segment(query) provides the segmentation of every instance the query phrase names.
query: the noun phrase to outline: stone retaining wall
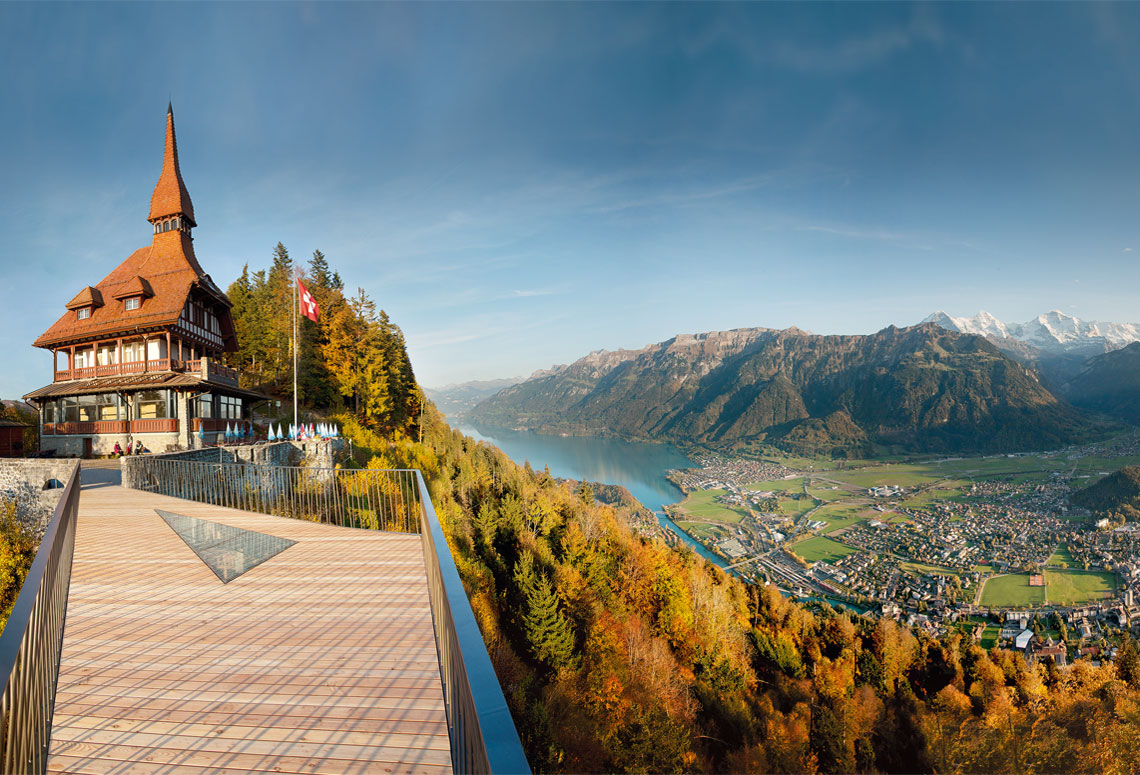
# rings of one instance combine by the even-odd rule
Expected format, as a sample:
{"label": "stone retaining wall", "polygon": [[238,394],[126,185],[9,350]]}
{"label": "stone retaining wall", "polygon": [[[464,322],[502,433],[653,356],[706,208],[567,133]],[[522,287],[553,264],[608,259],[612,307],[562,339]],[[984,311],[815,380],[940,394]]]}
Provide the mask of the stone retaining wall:
{"label": "stone retaining wall", "polygon": [[178,460],[218,463],[243,463],[278,467],[301,466],[312,468],[334,468],[336,459],[346,446],[344,440],[339,438],[302,442],[284,441],[265,444],[245,445],[230,445],[144,456],[127,456],[122,459],[122,483],[124,487],[142,489],[142,483],[139,478],[137,461],[149,459]]}
{"label": "stone retaining wall", "polygon": [[77,459],[32,459],[18,460],[0,459],[0,502],[15,501],[17,519],[41,537],[61,498],[64,486],[73,474]]}

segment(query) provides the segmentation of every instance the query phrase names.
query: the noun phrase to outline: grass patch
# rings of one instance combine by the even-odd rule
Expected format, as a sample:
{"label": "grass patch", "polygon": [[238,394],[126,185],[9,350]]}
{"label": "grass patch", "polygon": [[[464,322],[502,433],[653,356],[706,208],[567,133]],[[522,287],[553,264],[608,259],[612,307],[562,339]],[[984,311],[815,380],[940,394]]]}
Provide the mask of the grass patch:
{"label": "grass patch", "polygon": [[996,625],[991,624],[987,625],[980,638],[979,645],[984,649],[988,649],[992,648],[996,645],[1000,635],[1000,628]]}
{"label": "grass patch", "polygon": [[828,475],[829,479],[840,481],[862,488],[868,488],[876,486],[892,485],[906,487],[932,483],[944,477],[930,471],[929,466],[912,464],[893,464],[873,467],[856,471],[833,472]]}
{"label": "grass patch", "polygon": [[746,485],[743,489],[758,491],[770,491],[774,493],[782,493],[791,494],[803,492],[805,477],[795,477],[790,479],[782,479],[756,482]]}
{"label": "grass patch", "polygon": [[1047,569],[1045,573],[1047,598],[1050,603],[1061,605],[1076,605],[1114,596],[1116,589],[1116,574],[1111,572],[1075,570],[1059,570]]}
{"label": "grass patch", "polygon": [[715,490],[700,490],[692,492],[679,504],[679,508],[692,517],[710,520],[726,524],[737,524],[747,515],[747,511],[743,509],[737,509],[715,502],[715,498],[724,494],[725,490],[713,489]]}
{"label": "grass patch", "polygon": [[941,575],[950,575],[959,576],[962,571],[941,566],[915,562],[904,562],[899,565],[901,570],[914,572],[922,574]]}
{"label": "grass patch", "polygon": [[845,499],[851,496],[850,492],[833,485],[829,487],[812,487],[808,489],[808,494],[817,499],[824,502],[830,502]]}
{"label": "grass patch", "polygon": [[970,486],[969,482],[956,480],[937,485],[914,495],[900,502],[901,507],[913,509],[924,509],[940,502],[949,501],[961,501]]}
{"label": "grass patch", "polygon": [[810,564],[821,560],[832,563],[845,556],[857,552],[858,550],[826,537],[816,536],[796,543],[789,547],[795,554]]}
{"label": "grass patch", "polygon": [[1051,555],[1047,562],[1047,565],[1057,567],[1063,563],[1067,566],[1072,566],[1076,562],[1069,550],[1067,545],[1062,545]]}
{"label": "grass patch", "polygon": [[986,581],[981,594],[980,604],[984,606],[1007,607],[1024,607],[1042,605],[1045,600],[1045,587],[1029,587],[1029,574],[1020,573],[992,577]]}
{"label": "grass patch", "polygon": [[824,533],[832,533],[871,518],[882,518],[879,512],[860,504],[854,505],[839,503],[834,503],[823,506],[812,515],[812,519],[826,522],[828,527],[824,528]]}
{"label": "grass patch", "polygon": [[778,501],[778,513],[793,517],[798,517],[809,511],[815,507],[816,503],[809,498],[801,498],[797,500],[789,498],[780,498]]}
{"label": "grass patch", "polygon": [[729,530],[719,525],[700,522],[690,522],[678,520],[674,520],[674,523],[683,530],[691,535],[695,538],[717,540],[724,538],[730,535]]}

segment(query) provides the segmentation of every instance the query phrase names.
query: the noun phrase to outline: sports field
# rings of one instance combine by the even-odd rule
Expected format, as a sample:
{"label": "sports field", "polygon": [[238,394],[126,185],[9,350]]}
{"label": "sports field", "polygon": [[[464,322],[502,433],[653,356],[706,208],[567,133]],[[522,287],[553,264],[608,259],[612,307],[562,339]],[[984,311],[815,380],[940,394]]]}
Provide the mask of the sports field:
{"label": "sports field", "polygon": [[1067,570],[1046,569],[1046,593],[1049,604],[1070,605],[1077,605],[1113,596],[1116,590],[1116,577],[1114,573],[1101,571]]}
{"label": "sports field", "polygon": [[816,536],[799,542],[789,547],[795,554],[811,564],[821,560],[831,563],[845,556],[856,552],[857,550],[844,544],[822,536]]}
{"label": "sports field", "polygon": [[984,606],[1007,607],[1013,607],[1034,606],[1044,604],[1046,587],[1030,587],[1029,582],[1029,574],[1020,573],[995,576],[986,581],[981,593],[980,604]]}

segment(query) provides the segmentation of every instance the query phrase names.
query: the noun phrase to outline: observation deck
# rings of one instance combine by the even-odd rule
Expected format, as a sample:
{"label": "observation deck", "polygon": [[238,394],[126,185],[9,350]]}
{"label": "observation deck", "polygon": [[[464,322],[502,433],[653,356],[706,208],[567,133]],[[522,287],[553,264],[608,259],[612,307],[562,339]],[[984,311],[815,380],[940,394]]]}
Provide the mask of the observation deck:
{"label": "observation deck", "polygon": [[[48,762],[48,772],[214,772],[451,772],[450,746],[420,536],[343,528],[235,510],[107,485],[86,486],[80,500],[72,576]],[[224,583],[159,514],[159,510],[297,542],[230,581]]]}

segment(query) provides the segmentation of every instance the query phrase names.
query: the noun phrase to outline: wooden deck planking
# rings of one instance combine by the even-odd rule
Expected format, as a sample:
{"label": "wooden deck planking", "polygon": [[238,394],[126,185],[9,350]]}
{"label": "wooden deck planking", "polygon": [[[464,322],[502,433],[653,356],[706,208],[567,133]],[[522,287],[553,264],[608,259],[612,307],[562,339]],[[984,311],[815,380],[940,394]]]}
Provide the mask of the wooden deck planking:
{"label": "wooden deck planking", "polygon": [[[222,508],[100,484],[83,489],[48,771],[84,773],[169,772],[451,772],[450,752],[420,537],[344,529]],[[294,540],[298,543],[224,585],[156,513],[155,508]]]}

